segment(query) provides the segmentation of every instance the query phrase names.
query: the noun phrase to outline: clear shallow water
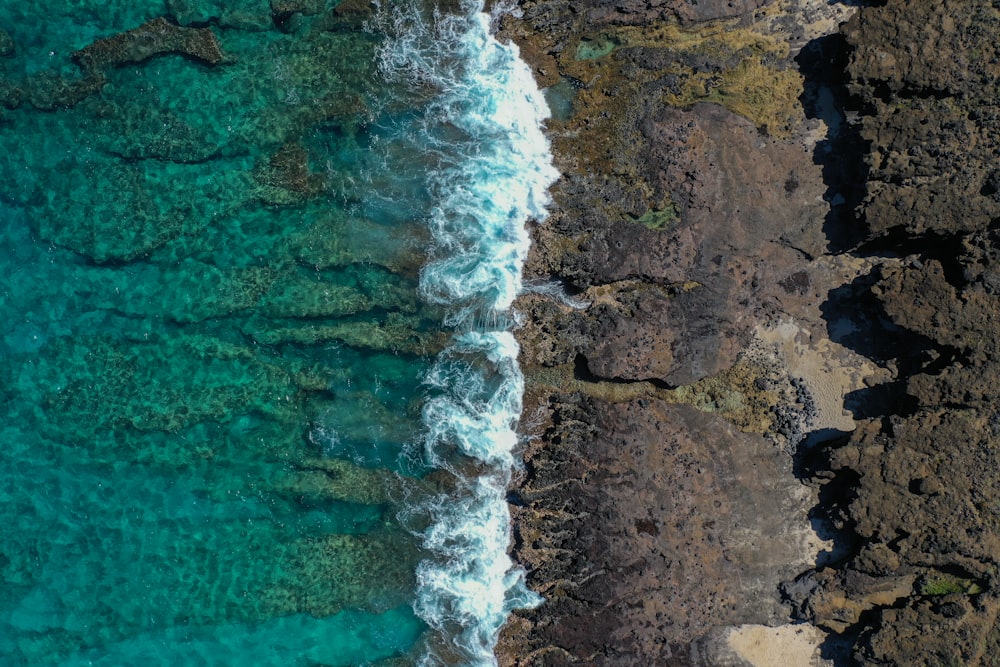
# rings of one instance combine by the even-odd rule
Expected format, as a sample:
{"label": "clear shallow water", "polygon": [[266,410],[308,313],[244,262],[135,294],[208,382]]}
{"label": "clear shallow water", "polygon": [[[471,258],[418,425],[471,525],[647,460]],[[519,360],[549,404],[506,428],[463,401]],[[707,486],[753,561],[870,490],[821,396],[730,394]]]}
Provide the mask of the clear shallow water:
{"label": "clear shallow water", "polygon": [[[0,24],[15,45],[0,61],[0,337],[0,508],[0,654],[9,665],[219,665],[490,664],[494,636],[510,607],[535,603],[505,555],[508,516],[503,494],[511,464],[521,389],[515,343],[504,327],[527,247],[523,220],[544,215],[545,189],[554,177],[539,126],[545,107],[517,53],[494,42],[475,1],[442,15],[405,0],[356,17],[332,0],[310,14],[272,15],[268,2],[117,2],[86,0],[33,4],[13,0],[0,6]],[[196,54],[163,53],[138,62],[119,44],[112,56],[128,61],[85,74],[72,60],[73,51],[157,17],[210,30],[225,59],[212,65]]]}

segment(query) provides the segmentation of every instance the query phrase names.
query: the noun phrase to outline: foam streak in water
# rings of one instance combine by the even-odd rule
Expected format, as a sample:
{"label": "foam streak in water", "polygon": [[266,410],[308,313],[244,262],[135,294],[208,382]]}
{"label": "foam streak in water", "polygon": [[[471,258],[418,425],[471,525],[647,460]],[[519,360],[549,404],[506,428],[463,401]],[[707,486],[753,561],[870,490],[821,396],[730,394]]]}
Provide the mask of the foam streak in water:
{"label": "foam streak in water", "polygon": [[475,310],[502,311],[510,307],[520,287],[521,270],[530,244],[524,222],[544,218],[548,188],[558,175],[552,165],[549,147],[540,124],[549,115],[546,104],[516,46],[501,44],[490,35],[490,17],[481,11],[482,2],[462,2],[467,14],[420,19],[422,14],[412,3],[400,3],[392,11],[400,36],[385,52],[384,64],[390,70],[439,89],[442,93],[433,104],[424,129],[426,143],[441,148],[445,157],[430,177],[437,204],[429,216],[436,245],[433,258],[423,271],[422,289],[429,300],[453,306],[451,324],[466,322]]}
{"label": "foam streak in water", "polygon": [[423,534],[424,544],[435,555],[420,565],[417,613],[452,641],[450,658],[428,653],[423,664],[496,665],[492,647],[509,610],[541,602],[524,585],[522,572],[514,568],[507,554],[510,519],[505,497],[517,441],[516,428],[521,409],[523,378],[517,364],[518,346],[512,334],[499,328],[521,286],[521,272],[530,244],[525,222],[546,216],[547,190],[557,176],[541,126],[548,114],[547,106],[517,48],[494,40],[481,0],[462,0],[459,13],[447,14],[424,8],[418,0],[401,0],[379,10],[382,23],[394,37],[382,54],[386,73],[439,92],[419,126],[418,139],[422,148],[431,147],[436,157],[427,182],[435,203],[427,218],[435,243],[421,277],[421,289],[427,300],[447,306],[447,323],[460,331],[426,377],[431,393],[424,410],[426,456],[435,466],[451,469],[459,479],[460,491],[431,501],[432,524]]}

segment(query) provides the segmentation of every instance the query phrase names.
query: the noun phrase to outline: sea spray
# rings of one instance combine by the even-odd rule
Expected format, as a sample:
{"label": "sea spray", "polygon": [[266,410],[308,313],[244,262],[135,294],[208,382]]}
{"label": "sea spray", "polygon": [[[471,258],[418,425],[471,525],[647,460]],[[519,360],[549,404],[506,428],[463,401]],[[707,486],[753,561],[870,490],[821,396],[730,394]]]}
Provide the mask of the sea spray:
{"label": "sea spray", "polygon": [[422,664],[493,665],[496,636],[511,609],[539,604],[540,598],[525,587],[522,573],[507,556],[510,517],[505,498],[517,442],[516,426],[522,408],[523,378],[517,363],[518,345],[507,327],[510,306],[521,287],[521,272],[530,244],[525,222],[546,216],[547,190],[557,177],[541,124],[549,116],[546,104],[516,46],[498,42],[491,34],[491,17],[483,12],[483,0],[463,0],[455,14],[428,8],[416,0],[408,0],[379,7],[379,21],[393,37],[382,51],[382,69],[390,76],[436,92],[414,138],[433,155],[427,183],[433,202],[427,221],[433,238],[428,261],[421,273],[420,288],[426,300],[446,307],[446,324],[456,331],[450,346],[438,358],[425,379],[430,394],[423,410],[425,428],[424,455],[433,466],[454,472],[458,490],[431,499],[424,509],[432,520],[420,536],[432,556],[418,566],[417,613],[448,640],[447,658],[429,647]]}
{"label": "sea spray", "polygon": [[576,298],[568,294],[564,285],[558,281],[550,280],[541,280],[528,283],[523,286],[523,292],[529,294],[536,294],[545,296],[563,306],[576,310],[583,310],[589,307],[592,302],[585,299]]}

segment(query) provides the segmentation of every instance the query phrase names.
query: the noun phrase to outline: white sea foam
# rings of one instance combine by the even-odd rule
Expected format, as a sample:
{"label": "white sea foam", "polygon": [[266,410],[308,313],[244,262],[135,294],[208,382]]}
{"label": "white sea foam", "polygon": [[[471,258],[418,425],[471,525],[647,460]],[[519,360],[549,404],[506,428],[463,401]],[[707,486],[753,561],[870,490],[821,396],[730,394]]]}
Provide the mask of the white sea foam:
{"label": "white sea foam", "polygon": [[537,281],[523,286],[523,292],[544,295],[567,307],[577,310],[584,310],[592,304],[590,301],[573,297],[566,293],[565,287],[557,281]]}
{"label": "white sea foam", "polygon": [[450,347],[438,357],[425,382],[436,390],[424,405],[424,422],[428,429],[426,440],[428,457],[436,467],[448,467],[448,451],[455,446],[464,454],[483,462],[509,468],[513,463],[513,451],[517,443],[515,427],[521,411],[523,388],[523,378],[517,366],[518,345],[509,332],[489,332],[485,333],[467,333],[457,336]]}
{"label": "white sea foam", "polygon": [[[433,465],[455,471],[461,489],[455,493],[432,499],[425,509],[433,519],[421,538],[433,556],[419,565],[417,612],[453,644],[449,649],[468,665],[496,665],[493,650],[499,630],[512,608],[536,605],[541,599],[525,587],[522,574],[509,559],[510,517],[505,498],[517,442],[516,426],[522,408],[523,378],[517,364],[518,346],[512,334],[501,329],[521,285],[521,272],[529,247],[526,221],[543,219],[549,202],[547,190],[557,177],[542,126],[549,109],[515,45],[499,43],[491,34],[491,18],[483,12],[483,0],[461,0],[461,12],[446,14],[428,8],[419,0],[398,0],[379,6],[379,26],[393,36],[381,55],[386,74],[438,92],[420,123],[415,147],[429,156],[428,188],[434,202],[427,221],[433,237],[431,256],[421,275],[421,292],[429,301],[446,306],[448,324],[460,332],[435,362],[426,380],[430,395],[424,407],[425,456]],[[424,665],[444,664],[446,660],[428,651]]]}
{"label": "white sea foam", "polygon": [[434,87],[442,92],[431,105],[423,137],[425,145],[441,152],[440,161],[434,168],[430,183],[436,202],[429,221],[435,242],[432,259],[424,269],[421,287],[428,300],[452,306],[451,324],[471,319],[474,310],[503,311],[510,307],[520,287],[521,271],[530,244],[525,221],[544,218],[548,201],[547,189],[558,175],[551,162],[551,154],[540,124],[549,116],[546,102],[515,45],[501,44],[490,35],[490,17],[482,11],[482,0],[465,0],[463,15],[428,15],[411,2],[398,2],[390,11],[398,36],[384,54],[383,65],[394,73]]}

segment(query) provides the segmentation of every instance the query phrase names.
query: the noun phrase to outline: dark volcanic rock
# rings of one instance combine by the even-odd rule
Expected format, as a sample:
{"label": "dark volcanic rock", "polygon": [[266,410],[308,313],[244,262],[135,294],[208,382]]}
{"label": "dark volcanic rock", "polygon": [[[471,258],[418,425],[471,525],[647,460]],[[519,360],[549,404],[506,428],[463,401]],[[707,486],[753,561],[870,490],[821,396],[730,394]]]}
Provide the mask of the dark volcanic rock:
{"label": "dark volcanic rock", "polygon": [[578,349],[586,358],[589,371],[597,377],[633,380],[654,379],[673,384],[687,384],[717,372],[731,365],[739,349],[738,330],[732,311],[726,308],[728,294],[715,292],[712,288],[667,290],[647,285],[634,288],[624,287],[617,292],[615,305],[599,303],[588,309],[583,315],[588,338]]}
{"label": "dark volcanic rock", "polygon": [[[801,553],[802,530],[797,517],[808,503],[804,493],[792,494],[779,480],[791,475],[789,460],[760,436],[740,433],[722,419],[685,406],[644,399],[615,404],[574,395],[553,398],[552,425],[544,440],[554,445],[533,449],[527,457],[528,475],[518,490],[516,558],[531,568],[531,583],[542,586],[548,601],[540,610],[518,613],[507,634],[518,638],[519,656],[507,655],[506,664],[674,665],[691,663],[691,643],[719,625],[778,622],[786,615],[775,591],[780,572],[791,572]],[[742,602],[749,597],[757,602],[752,608]]]}
{"label": "dark volcanic rock", "polygon": [[[874,379],[845,399],[861,425],[814,452],[803,449],[800,463],[822,487],[815,514],[841,541],[830,559],[784,584],[784,593],[802,617],[853,643],[853,662],[866,665],[993,665],[1000,646],[998,574],[1000,570],[1000,349],[994,329],[1000,318],[1000,166],[1000,113],[996,104],[999,18],[998,3],[967,0],[867,3],[843,29],[844,38],[814,42],[798,63],[810,77],[799,99],[843,135],[804,152],[806,124],[767,99],[796,86],[779,54],[730,25],[737,37],[719,40],[698,31],[697,21],[747,14],[762,3],[524,0],[522,21],[505,23],[544,83],[565,100],[564,116],[550,127],[564,176],[554,191],[558,210],[538,229],[528,271],[533,279],[557,279],[578,302],[524,299],[523,358],[529,372],[574,364],[572,381],[608,401],[552,390],[550,428],[529,448],[527,476],[518,488],[516,555],[549,603],[517,617],[502,637],[504,664],[702,664],[701,650],[728,624],[780,620],[766,573],[781,569],[777,557],[760,569],[731,532],[744,521],[749,535],[778,546],[786,528],[768,534],[769,504],[795,495],[779,483],[783,464],[759,437],[733,432],[720,418],[623,391],[632,382],[660,389],[710,377],[731,366],[756,330],[822,308],[829,337],[881,367],[884,386]],[[870,261],[880,268],[838,286],[817,265],[829,250],[818,221],[859,203],[857,234],[825,230],[858,245],[839,261]],[[789,29],[789,44],[803,45],[805,17],[822,9],[814,2],[794,17],[778,17],[769,24]],[[795,327],[795,354],[808,355],[829,342]],[[663,36],[680,21],[691,48]],[[856,109],[861,120],[856,131],[837,107]],[[846,79],[823,70],[846,63]],[[840,163],[862,153],[864,165]],[[756,504],[758,515],[745,514],[744,503]]]}
{"label": "dark volcanic rock", "polygon": [[562,0],[550,1],[528,0],[521,3],[529,18],[547,27],[569,23],[579,16],[590,26],[599,26],[603,24],[638,25],[669,19],[673,19],[688,23],[701,22],[743,16],[774,0]]}
{"label": "dark volcanic rock", "polygon": [[884,7],[872,7],[858,13],[845,30],[854,51],[849,68],[852,79],[851,91],[863,98],[874,122],[864,122],[863,137],[872,144],[868,160],[871,171],[864,214],[874,237],[884,236],[896,229],[912,235],[974,231],[987,228],[1000,214],[993,174],[996,169],[995,138],[1000,130],[1000,117],[995,110],[995,91],[1000,71],[996,70],[997,48],[995,36],[1000,26],[1000,17],[993,3],[962,0],[910,3],[890,2]]}
{"label": "dark volcanic rock", "polygon": [[1000,350],[994,324],[1000,316],[995,268],[1000,249],[994,228],[1000,213],[996,164],[1000,116],[996,111],[996,33],[1000,20],[996,3],[956,0],[915,3],[891,0],[882,6],[863,8],[845,30],[853,51],[850,67],[851,88],[863,104],[862,135],[870,143],[868,192],[860,211],[870,231],[864,249],[903,255],[905,259],[885,268],[871,289],[894,328],[903,327],[928,343],[921,349],[899,351],[910,371],[905,381],[906,397],[897,410],[856,430],[847,444],[831,452],[828,472],[849,494],[828,494],[827,510],[859,539],[859,549],[835,568],[811,572],[787,588],[807,619],[856,637],[855,658],[859,665],[995,665],[997,652],[997,573],[1000,569],[1000,425],[997,409]]}
{"label": "dark volcanic rock", "polygon": [[[632,114],[633,130],[642,138],[639,151],[630,156],[646,173],[634,181],[569,172],[556,192],[560,209],[539,233],[529,270],[556,276],[580,289],[607,284],[610,299],[597,299],[589,309],[560,316],[558,324],[532,338],[528,345],[548,347],[560,361],[584,354],[591,374],[601,377],[635,380],[652,378],[674,385],[687,384],[730,367],[754,323],[775,314],[778,300],[789,300],[789,290],[782,286],[802,260],[822,253],[824,241],[818,224],[826,207],[818,172],[798,145],[762,137],[751,122],[714,105],[701,104],[689,110],[650,108],[647,115]],[[651,230],[621,212],[606,211],[610,201],[628,205],[630,191],[639,188],[651,193],[634,204],[635,219],[665,197],[676,207],[678,219],[665,229]],[[807,273],[799,274],[799,296],[813,297]],[[796,186],[791,194],[785,184],[796,173]]]}
{"label": "dark volcanic rock", "polygon": [[[517,560],[527,567],[530,585],[547,598],[542,608],[517,615],[502,633],[498,656],[503,665],[744,665],[751,659],[724,654],[727,634],[742,623],[777,625],[789,622],[790,607],[780,604],[776,572],[798,572],[817,557],[806,508],[813,494],[794,478],[789,451],[809,427],[817,411],[812,391],[803,380],[779,392],[777,378],[789,378],[781,364],[755,372],[734,370],[754,344],[778,354],[757,338],[762,329],[786,326],[787,343],[822,355],[820,306],[844,269],[817,260],[827,251],[823,223],[830,211],[820,122],[809,122],[800,103],[804,85],[786,43],[733,22],[726,30],[677,22],[746,11],[763,3],[618,3],[524,0],[522,18],[504,17],[500,34],[516,40],[550,94],[567,103],[548,127],[562,177],[553,190],[555,207],[547,222],[536,227],[525,276],[540,287],[517,303],[525,324],[517,331],[529,384],[526,415],[549,415],[550,425],[528,448],[526,477],[512,488]],[[823,357],[813,375],[829,382],[831,364]],[[825,2],[809,5],[823,16]],[[843,405],[827,397],[838,416]]]}

